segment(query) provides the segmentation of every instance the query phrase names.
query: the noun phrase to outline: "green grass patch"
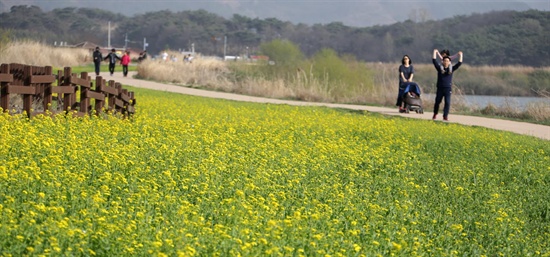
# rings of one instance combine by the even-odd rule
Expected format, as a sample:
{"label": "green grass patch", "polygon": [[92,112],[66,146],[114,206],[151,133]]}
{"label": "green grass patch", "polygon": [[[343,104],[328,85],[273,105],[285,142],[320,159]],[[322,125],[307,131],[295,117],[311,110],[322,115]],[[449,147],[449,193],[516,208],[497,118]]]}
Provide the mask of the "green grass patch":
{"label": "green grass patch", "polygon": [[[79,74],[82,72],[88,72],[89,75],[95,75],[95,68],[94,64],[89,64],[87,65],[70,67],[72,68],[72,72],[75,73]],[[103,73],[108,75],[109,73],[109,68],[108,63],[105,62],[101,64],[100,70],[100,74]],[[137,65],[129,65],[128,68],[129,71],[137,71]],[[115,72],[122,72],[122,65],[118,64],[115,67]],[[64,67],[55,67],[53,70],[54,74],[57,74],[58,69],[59,70],[63,71]]]}

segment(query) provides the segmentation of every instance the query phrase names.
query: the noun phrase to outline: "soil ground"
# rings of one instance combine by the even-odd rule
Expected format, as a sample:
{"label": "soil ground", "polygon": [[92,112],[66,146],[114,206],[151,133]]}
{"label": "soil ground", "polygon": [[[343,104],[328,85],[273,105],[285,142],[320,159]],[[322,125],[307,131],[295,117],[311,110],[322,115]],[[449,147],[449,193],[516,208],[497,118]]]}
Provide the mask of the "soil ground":
{"label": "soil ground", "polygon": [[[101,74],[108,80],[112,79],[125,85],[136,87],[184,94],[197,96],[249,102],[279,104],[310,106],[322,106],[354,110],[360,110],[378,113],[386,115],[400,116],[409,118],[424,119],[428,120],[432,119],[433,113],[425,111],[423,114],[413,113],[399,113],[397,108],[378,107],[372,106],[341,104],[321,103],[273,99],[220,92],[196,89],[176,85],[166,84],[144,80],[134,79],[135,72],[130,72],[128,77],[123,77],[121,72],[115,73],[112,77],[105,73]],[[547,140],[550,140],[550,126],[521,122],[472,116],[458,115],[454,115],[450,113],[448,122],[472,126],[478,126],[532,136]],[[438,115],[437,121],[442,121],[442,116]]]}

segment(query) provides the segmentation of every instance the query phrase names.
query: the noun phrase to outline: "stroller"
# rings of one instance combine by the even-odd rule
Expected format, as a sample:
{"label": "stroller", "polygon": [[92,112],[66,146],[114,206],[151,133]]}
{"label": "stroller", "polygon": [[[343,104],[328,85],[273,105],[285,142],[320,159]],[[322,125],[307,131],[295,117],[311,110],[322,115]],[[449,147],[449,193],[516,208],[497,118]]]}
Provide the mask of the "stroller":
{"label": "stroller", "polygon": [[423,114],[422,100],[420,96],[421,92],[420,88],[417,83],[411,82],[409,82],[404,91],[403,98],[403,100],[405,104],[405,112],[408,113],[411,111],[415,111],[416,113]]}

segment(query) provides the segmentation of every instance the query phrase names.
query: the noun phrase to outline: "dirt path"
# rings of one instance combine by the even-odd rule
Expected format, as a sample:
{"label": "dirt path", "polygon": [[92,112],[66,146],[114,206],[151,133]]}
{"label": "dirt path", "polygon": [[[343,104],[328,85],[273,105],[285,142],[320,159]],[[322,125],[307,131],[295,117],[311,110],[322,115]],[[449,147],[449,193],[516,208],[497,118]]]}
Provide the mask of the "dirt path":
{"label": "dirt path", "polygon": [[[409,114],[399,113],[396,108],[377,107],[369,106],[341,104],[320,103],[296,101],[274,99],[241,95],[237,94],[227,93],[196,89],[150,81],[135,79],[131,77],[136,73],[131,71],[128,77],[123,77],[121,73],[116,73],[111,77],[106,73],[101,74],[108,80],[112,79],[125,85],[137,87],[184,94],[198,96],[250,102],[295,105],[306,106],[323,106],[356,110],[364,110],[379,113],[386,115],[391,115],[428,120],[432,118],[433,112],[424,112],[424,114],[410,113]],[[487,118],[472,116],[457,115],[451,114],[449,117],[451,123],[457,123],[465,125],[486,127],[492,129],[508,131],[520,134],[529,135],[550,141],[550,126],[547,126],[529,123]]]}

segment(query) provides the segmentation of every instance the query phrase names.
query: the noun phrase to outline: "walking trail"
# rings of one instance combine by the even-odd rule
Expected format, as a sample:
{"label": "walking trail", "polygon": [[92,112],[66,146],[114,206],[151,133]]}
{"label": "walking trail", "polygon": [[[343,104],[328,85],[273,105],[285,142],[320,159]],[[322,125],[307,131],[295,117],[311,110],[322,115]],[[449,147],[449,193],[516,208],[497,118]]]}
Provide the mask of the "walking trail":
{"label": "walking trail", "polygon": [[[432,118],[433,112],[424,112],[423,114],[411,113],[407,114],[398,112],[397,108],[378,107],[372,106],[341,104],[306,102],[298,101],[274,99],[211,91],[191,88],[132,78],[137,72],[129,72],[128,77],[123,77],[121,72],[117,72],[111,77],[106,73],[101,74],[107,80],[112,79],[125,85],[136,87],[197,96],[230,100],[262,103],[281,104],[307,106],[323,106],[337,108],[356,110],[361,110],[389,115],[428,120]],[[458,115],[451,114],[449,122],[473,126],[479,126],[499,130],[507,131],[536,137],[550,141],[550,126],[521,122],[472,116]]]}

